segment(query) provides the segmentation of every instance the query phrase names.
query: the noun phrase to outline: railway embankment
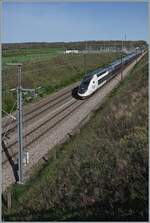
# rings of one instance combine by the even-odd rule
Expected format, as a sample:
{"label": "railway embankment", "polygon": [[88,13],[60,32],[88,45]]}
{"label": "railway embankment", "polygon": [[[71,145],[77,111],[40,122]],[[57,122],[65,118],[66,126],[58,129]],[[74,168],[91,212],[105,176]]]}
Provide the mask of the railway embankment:
{"label": "railway embankment", "polygon": [[[23,185],[15,185],[12,189],[12,207],[9,211],[3,204],[3,216],[4,220],[26,221],[36,220],[44,220],[48,221],[53,220],[109,220],[147,221],[148,217],[148,58],[146,54],[137,64],[131,64],[125,71],[110,82],[94,95],[85,102],[75,114],[71,113],[56,129],[42,139],[47,142],[53,142],[45,151],[41,144],[37,146],[41,148],[41,154],[37,153],[38,148],[35,146],[31,153],[31,158],[44,156],[43,161],[38,162],[38,167],[31,178]],[[65,139],[69,139],[62,144],[58,145],[52,150],[49,149],[60,142]],[[119,82],[121,77],[126,77],[124,81]],[[93,110],[92,116],[86,121]],[[48,156],[42,155],[49,151]],[[83,124],[83,120],[87,122]]]}

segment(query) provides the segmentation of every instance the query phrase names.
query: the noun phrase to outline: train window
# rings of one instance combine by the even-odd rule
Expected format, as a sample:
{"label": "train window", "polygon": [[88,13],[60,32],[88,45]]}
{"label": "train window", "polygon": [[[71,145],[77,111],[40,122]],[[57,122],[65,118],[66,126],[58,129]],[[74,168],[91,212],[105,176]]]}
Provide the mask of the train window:
{"label": "train window", "polygon": [[106,80],[109,79],[110,75],[110,72],[109,74],[102,78],[98,80],[98,85],[99,85]]}
{"label": "train window", "polygon": [[97,78],[98,77],[105,73],[107,71],[103,71],[103,72],[97,74]]}
{"label": "train window", "polygon": [[99,80],[98,81],[98,85],[102,83],[104,81],[101,79]]}
{"label": "train window", "polygon": [[80,88],[85,89],[87,89],[89,84],[91,80],[91,78],[87,79],[83,79],[82,84],[81,82]]}

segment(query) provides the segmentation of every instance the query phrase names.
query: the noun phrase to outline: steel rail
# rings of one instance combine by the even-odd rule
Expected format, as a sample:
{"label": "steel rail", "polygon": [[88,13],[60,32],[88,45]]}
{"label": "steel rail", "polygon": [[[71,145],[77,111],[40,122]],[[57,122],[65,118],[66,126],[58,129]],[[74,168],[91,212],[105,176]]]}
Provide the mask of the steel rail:
{"label": "steel rail", "polygon": [[[56,97],[50,100],[49,100],[43,104],[42,102],[40,105],[39,107],[39,105],[35,106],[32,110],[25,113],[24,116],[27,117],[31,114],[32,114],[32,116],[29,118],[23,121],[25,122],[31,120],[32,120],[32,117],[33,116],[34,119],[36,116],[35,114],[34,116],[33,112],[37,112],[37,117],[39,115],[46,110],[50,109],[51,107],[57,105],[61,100],[62,102],[62,97],[65,97],[63,96],[68,95],[70,94],[72,89],[70,89],[65,92],[62,93],[64,94],[59,95]],[[14,126],[8,130],[9,132],[17,127],[15,119],[14,121],[13,119],[11,123],[6,123],[3,127],[3,129],[10,125],[13,125],[14,122],[15,126]],[[38,112],[38,110],[44,106],[48,105],[49,104],[50,102],[50,104],[47,109],[43,110],[42,112]],[[57,103],[51,104],[56,101],[57,99],[59,101],[55,102]],[[67,97],[67,96],[64,98],[65,100]]]}
{"label": "steel rail", "polygon": [[[50,118],[29,132],[24,136],[24,138],[28,136],[29,136],[34,133],[38,130],[43,126],[59,115],[60,115],[60,114],[64,112],[64,113],[64,116],[62,117],[49,127],[41,133],[35,137],[35,138],[25,145],[25,148],[29,147],[30,145],[53,128],[63,120],[67,117],[68,117],[69,114],[71,114],[78,108],[87,101],[77,101],[77,100],[73,102],[63,109],[55,114]],[[65,111],[74,104],[77,104],[77,106],[70,111],[66,113]],[[15,145],[16,143],[17,145],[17,141],[15,141],[15,142],[8,146],[7,149],[9,149]],[[16,153],[10,154],[13,159],[18,153],[17,151]],[[7,159],[2,162],[3,165],[7,162],[9,161]],[[2,152],[4,152],[3,150]]]}

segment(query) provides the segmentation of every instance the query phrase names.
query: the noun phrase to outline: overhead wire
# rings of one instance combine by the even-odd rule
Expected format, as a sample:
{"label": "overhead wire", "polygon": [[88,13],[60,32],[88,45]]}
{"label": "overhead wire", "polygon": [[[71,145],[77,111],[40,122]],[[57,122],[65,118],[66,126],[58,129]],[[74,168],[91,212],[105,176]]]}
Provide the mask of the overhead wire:
{"label": "overhead wire", "polygon": [[[5,133],[2,138],[3,141],[5,137],[9,128],[12,121],[10,118],[10,121],[7,123],[9,123],[5,131]],[[14,105],[13,105],[11,110],[9,114],[8,112],[8,114],[12,115],[12,113],[16,104],[18,103],[16,102],[15,101]]]}

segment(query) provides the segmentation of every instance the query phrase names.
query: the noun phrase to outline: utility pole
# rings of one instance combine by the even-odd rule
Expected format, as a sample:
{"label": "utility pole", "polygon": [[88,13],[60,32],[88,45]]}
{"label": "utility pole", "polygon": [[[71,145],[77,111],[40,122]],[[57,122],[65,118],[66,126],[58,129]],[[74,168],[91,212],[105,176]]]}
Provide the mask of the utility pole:
{"label": "utility pole", "polygon": [[136,46],[136,64],[137,62],[137,57],[138,51],[137,53],[138,48]]}
{"label": "utility pole", "polygon": [[84,60],[84,74],[86,74],[86,59],[87,47],[87,42],[85,40],[85,47]]}
{"label": "utility pole", "polygon": [[122,44],[121,49],[121,81],[123,79],[122,75],[123,69],[123,40],[122,38],[122,42],[121,46]]}
{"label": "utility pole", "polygon": [[86,46],[86,50],[88,53],[87,41],[85,42],[86,44],[85,48]]}
{"label": "utility pole", "polygon": [[19,72],[18,73],[18,78],[17,95],[17,118],[18,124],[17,122],[18,130],[18,134],[19,150],[19,157],[18,161],[19,173],[19,183],[23,183],[23,107],[22,94],[21,77],[21,65],[18,65]]}
{"label": "utility pole", "polygon": [[[9,63],[6,65],[11,66],[17,66],[18,68],[18,78],[17,88],[15,89],[17,93],[17,119],[18,137],[18,148],[19,146],[18,153],[18,171],[19,179],[18,183],[23,184],[24,180],[23,162],[25,155],[24,149],[23,146],[23,92],[29,91],[31,92],[35,92],[35,90],[31,89],[23,89],[21,85],[21,72],[22,64],[20,63]],[[26,155],[27,157],[27,154]]]}
{"label": "utility pole", "polygon": [[21,68],[22,64],[20,63],[9,63],[6,65],[11,66],[16,66],[18,67],[18,71],[17,76],[18,76],[17,81],[18,81],[16,90],[17,92],[17,120],[18,136],[18,144],[19,148],[18,155],[18,166],[19,174],[18,172],[19,178],[19,182],[17,183],[23,183],[23,110],[22,105],[23,107],[22,95],[21,78]]}
{"label": "utility pole", "polygon": [[[121,50],[121,81],[123,78],[123,46],[125,46],[125,44],[123,44],[124,41],[122,37]],[[125,42],[126,40],[126,33],[125,36],[124,35],[125,38]]]}
{"label": "utility pole", "polygon": [[104,42],[104,54],[106,52],[105,45],[105,39]]}

